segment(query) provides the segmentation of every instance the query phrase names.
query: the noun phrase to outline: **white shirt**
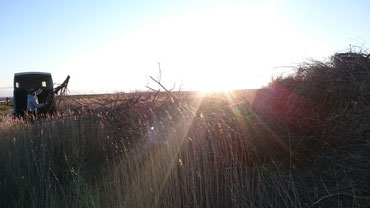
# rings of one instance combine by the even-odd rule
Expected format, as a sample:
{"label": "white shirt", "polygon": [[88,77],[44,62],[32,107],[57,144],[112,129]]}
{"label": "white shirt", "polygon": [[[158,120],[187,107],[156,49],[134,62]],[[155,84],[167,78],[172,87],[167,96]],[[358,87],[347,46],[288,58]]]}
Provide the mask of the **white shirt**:
{"label": "white shirt", "polygon": [[27,110],[33,112],[38,108],[43,107],[45,104],[44,103],[40,104],[39,105],[38,100],[36,94],[35,96],[31,94],[28,94],[27,97]]}

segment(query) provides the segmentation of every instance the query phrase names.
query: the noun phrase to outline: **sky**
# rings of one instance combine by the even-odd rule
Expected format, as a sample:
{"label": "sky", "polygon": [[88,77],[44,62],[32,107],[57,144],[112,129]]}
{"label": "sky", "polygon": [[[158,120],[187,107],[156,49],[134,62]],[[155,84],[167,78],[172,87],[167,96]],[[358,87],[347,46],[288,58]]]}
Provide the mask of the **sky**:
{"label": "sky", "polygon": [[12,85],[14,73],[32,71],[51,72],[55,83],[61,83],[67,75],[71,76],[69,88],[71,94],[129,92],[137,90],[145,90],[147,85],[157,89],[156,83],[150,82],[149,76],[157,77],[161,68],[161,82],[166,86],[175,90],[221,90],[258,88],[267,84],[273,76],[290,73],[295,65],[311,59],[326,60],[336,52],[344,52],[352,46],[362,46],[366,51],[370,41],[370,28],[367,23],[370,18],[370,1],[364,0],[353,1],[345,0],[303,0],[299,1],[289,0],[191,0],[185,1],[165,0],[151,1],[147,0],[125,1],[66,0],[62,1],[50,0],[36,1],[0,0],[0,97],[12,95]]}

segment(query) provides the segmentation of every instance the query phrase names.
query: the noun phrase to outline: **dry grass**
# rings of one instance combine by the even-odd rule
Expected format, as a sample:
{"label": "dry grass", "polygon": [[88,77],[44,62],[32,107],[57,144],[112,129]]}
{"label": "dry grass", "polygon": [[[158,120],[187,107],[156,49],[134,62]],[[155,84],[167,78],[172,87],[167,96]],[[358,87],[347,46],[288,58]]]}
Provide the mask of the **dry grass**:
{"label": "dry grass", "polygon": [[0,207],[7,207],[365,207],[369,205],[370,177],[369,156],[369,82],[369,59],[362,56],[356,59],[338,61],[334,55],[332,62],[326,63],[314,62],[300,66],[295,74],[274,80],[267,88],[256,91],[254,95],[240,91],[233,94],[215,94],[206,96],[178,93],[150,93],[84,98],[70,98],[59,103],[63,113],[52,118],[33,121],[4,119],[0,128]]}
{"label": "dry grass", "polygon": [[12,112],[12,110],[13,102],[11,98],[8,102],[8,105],[5,105],[6,101],[6,99],[0,99],[1,104],[0,107],[0,116],[9,116]]}

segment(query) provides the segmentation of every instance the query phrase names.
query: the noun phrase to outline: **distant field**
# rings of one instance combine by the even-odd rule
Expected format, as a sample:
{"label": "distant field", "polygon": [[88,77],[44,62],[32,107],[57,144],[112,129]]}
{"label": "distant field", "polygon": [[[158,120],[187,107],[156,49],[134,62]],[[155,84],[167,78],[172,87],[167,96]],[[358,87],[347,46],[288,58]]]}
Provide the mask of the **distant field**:
{"label": "distant field", "polygon": [[[72,109],[76,110],[91,109],[102,107],[102,105],[117,105],[124,102],[128,99],[138,98],[141,104],[146,103],[160,104],[166,99],[168,99],[168,93],[162,91],[158,92],[147,91],[147,92],[120,93],[104,94],[71,95],[65,96],[59,96],[56,98],[57,102],[57,108],[62,111],[65,109]],[[241,101],[253,101],[257,91],[256,89],[248,89],[244,90],[235,90],[227,92],[208,92],[186,91],[175,91],[170,93],[172,96],[180,98],[182,100],[195,100],[205,96],[225,96],[230,93],[233,95],[233,100],[229,102],[235,103]]]}
{"label": "distant field", "polygon": [[[12,111],[13,102],[12,99],[9,99],[8,103],[6,103],[6,98],[2,98],[4,99],[0,99],[0,115],[6,115],[11,113]],[[9,105],[6,105],[7,104]]]}

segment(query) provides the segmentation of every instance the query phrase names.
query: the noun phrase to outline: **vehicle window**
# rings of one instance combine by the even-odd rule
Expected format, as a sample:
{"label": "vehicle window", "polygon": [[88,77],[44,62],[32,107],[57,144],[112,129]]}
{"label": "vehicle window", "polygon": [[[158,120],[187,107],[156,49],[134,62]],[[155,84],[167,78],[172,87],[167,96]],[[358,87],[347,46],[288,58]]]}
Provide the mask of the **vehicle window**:
{"label": "vehicle window", "polygon": [[16,88],[19,88],[19,82],[16,82]]}
{"label": "vehicle window", "polygon": [[47,86],[46,81],[42,81],[41,85],[42,87],[46,87]]}

